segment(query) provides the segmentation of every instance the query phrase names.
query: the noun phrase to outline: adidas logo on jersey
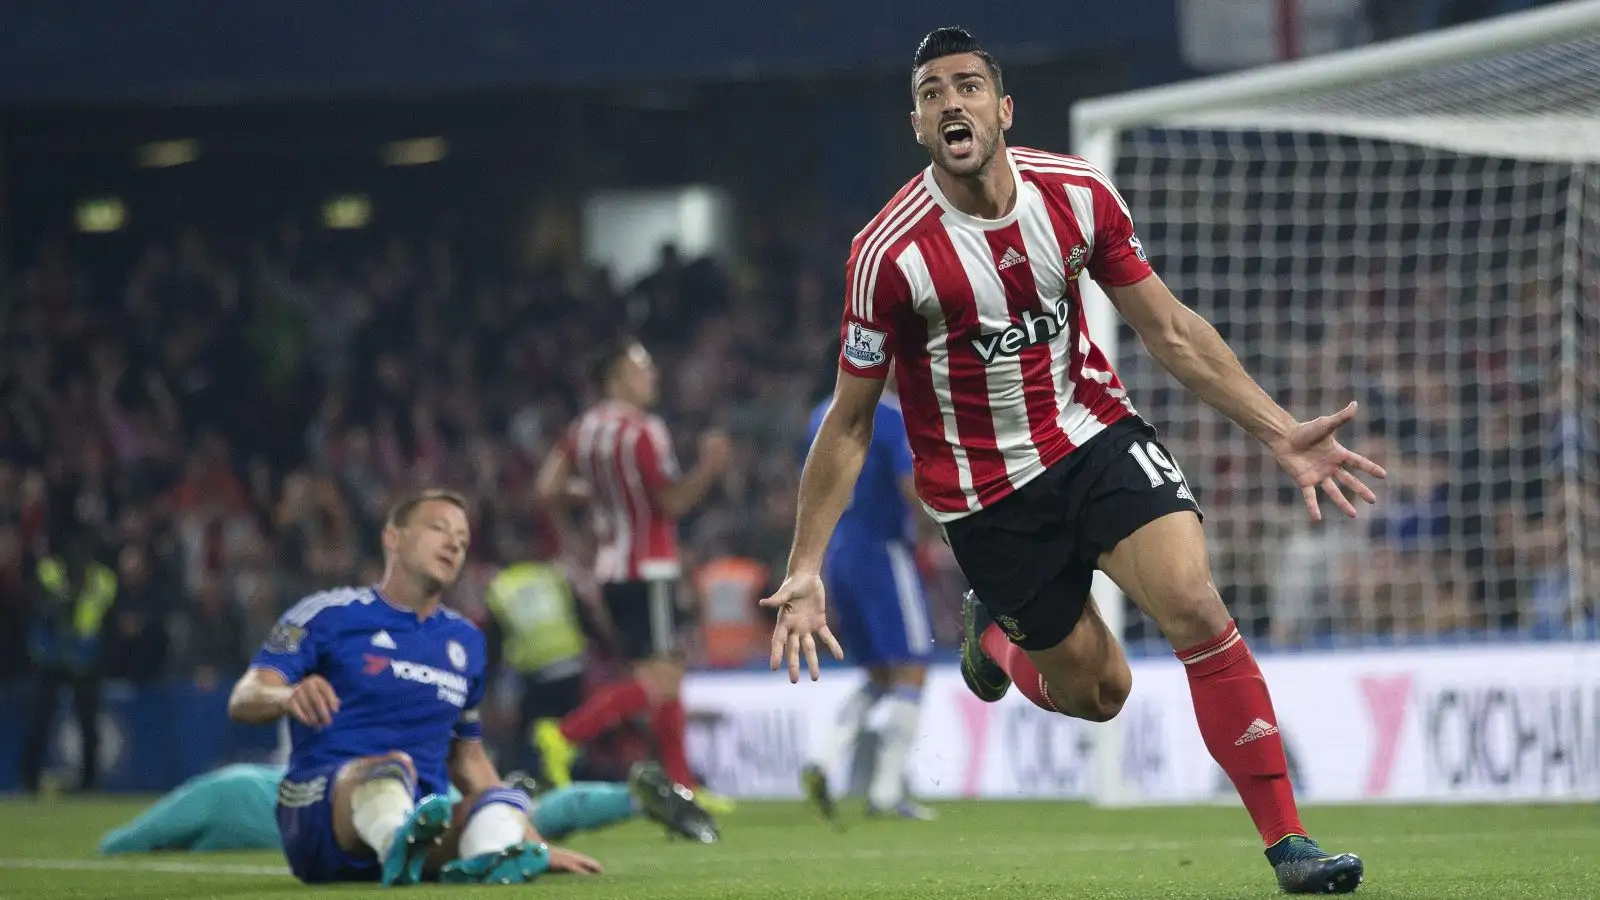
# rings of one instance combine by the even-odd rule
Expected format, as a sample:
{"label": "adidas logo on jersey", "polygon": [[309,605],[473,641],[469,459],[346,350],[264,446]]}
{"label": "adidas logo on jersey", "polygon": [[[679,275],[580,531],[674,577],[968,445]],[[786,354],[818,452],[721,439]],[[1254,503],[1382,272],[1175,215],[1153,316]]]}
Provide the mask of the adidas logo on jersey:
{"label": "adidas logo on jersey", "polygon": [[1066,329],[1071,310],[1065,299],[1056,301],[1052,315],[1047,312],[1036,314],[1030,310],[1022,312],[1022,320],[1001,331],[983,335],[971,342],[986,366],[1000,358],[1014,356],[1027,347],[1051,341]]}
{"label": "adidas logo on jersey", "polygon": [[1008,247],[997,264],[998,271],[1004,271],[1014,266],[1027,262],[1027,258],[1020,253],[1013,247]]}
{"label": "adidas logo on jersey", "polygon": [[1193,501],[1193,496],[1186,482],[1179,485],[1176,495],[1179,499],[1181,499]]}
{"label": "adidas logo on jersey", "polygon": [[377,647],[390,650],[396,650],[397,646],[395,642],[392,638],[386,631],[380,630],[371,638],[371,645]]}
{"label": "adidas logo on jersey", "polygon": [[1278,733],[1279,728],[1257,717],[1240,737],[1235,742],[1235,746],[1241,746],[1247,743]]}

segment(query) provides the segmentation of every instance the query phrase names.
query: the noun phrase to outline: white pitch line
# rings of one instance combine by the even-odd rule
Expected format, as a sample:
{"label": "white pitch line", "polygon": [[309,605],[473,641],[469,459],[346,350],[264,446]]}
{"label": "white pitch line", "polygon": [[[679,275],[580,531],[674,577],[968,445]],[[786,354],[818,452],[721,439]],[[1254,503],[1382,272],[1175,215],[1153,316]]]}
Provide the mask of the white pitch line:
{"label": "white pitch line", "polygon": [[[283,866],[128,859],[56,859],[0,858],[0,870],[114,871],[183,874],[286,876],[290,874]],[[948,857],[950,847],[894,848],[889,849],[817,850],[798,852],[787,850],[722,852],[713,848],[695,856],[695,865],[703,869],[788,861],[873,860],[892,854],[896,859]],[[1206,838],[1183,840],[1139,840],[1111,841],[1094,838],[1064,842],[1050,850],[1054,853],[1124,854],[1131,853],[1259,849],[1260,841],[1246,838]],[[1415,834],[1347,835],[1329,847],[1336,852],[1348,847],[1357,853],[1368,847],[1418,844],[1499,842],[1506,835],[1496,832],[1424,832]],[[617,867],[650,869],[681,865],[685,856],[677,853],[628,852],[620,848],[607,848]],[[990,843],[976,838],[960,842],[959,852],[966,858],[1012,855],[1015,848],[1003,843]],[[1600,829],[1592,826],[1569,826],[1540,832],[1547,837],[1586,838],[1594,836]]]}
{"label": "white pitch line", "polygon": [[290,875],[286,867],[242,864],[173,862],[150,860],[108,860],[0,858],[0,869],[26,870],[98,871],[143,872],[182,874],[254,875]]}

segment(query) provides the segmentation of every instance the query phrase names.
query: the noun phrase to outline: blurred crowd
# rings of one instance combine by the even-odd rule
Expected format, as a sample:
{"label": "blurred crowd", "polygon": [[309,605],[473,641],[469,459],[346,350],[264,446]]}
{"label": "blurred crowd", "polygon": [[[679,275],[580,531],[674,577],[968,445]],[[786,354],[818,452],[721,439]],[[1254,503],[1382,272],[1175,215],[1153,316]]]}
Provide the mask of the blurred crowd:
{"label": "blurred crowd", "polygon": [[381,567],[379,529],[391,497],[415,485],[444,484],[465,490],[477,510],[472,564],[450,602],[477,613],[482,587],[500,563],[562,556],[581,574],[590,546],[583,524],[539,515],[532,500],[532,477],[543,455],[588,398],[581,374],[582,348],[622,328],[644,335],[665,372],[662,413],[686,448],[704,427],[726,428],[737,436],[734,460],[708,505],[683,523],[688,565],[732,554],[781,567],[792,521],[803,425],[833,339],[839,287],[814,273],[840,268],[804,265],[776,243],[742,269],[680,258],[668,245],[655,272],[621,291],[604,272],[555,263],[514,273],[488,259],[469,230],[416,239],[360,237],[285,227],[272,237],[232,247],[192,232],[150,242],[129,272],[95,272],[58,245],[46,248],[22,273],[0,332],[0,639],[0,667],[15,675],[24,660],[36,560],[58,553],[79,531],[92,535],[98,559],[117,571],[117,596],[100,634],[105,675],[141,679],[174,673],[211,686],[236,673],[285,606],[320,587],[375,581]]}
{"label": "blurred crowd", "polygon": [[[1227,291],[1191,290],[1191,300],[1218,326],[1265,389],[1299,417],[1333,414],[1353,399],[1362,406],[1341,440],[1388,468],[1376,505],[1351,522],[1323,501],[1324,522],[1313,526],[1299,496],[1261,445],[1172,383],[1140,355],[1126,361],[1123,377],[1133,385],[1162,386],[1144,393],[1140,408],[1154,421],[1168,424],[1207,507],[1214,576],[1232,610],[1254,619],[1252,631],[1287,646],[1352,642],[1600,635],[1600,366],[1600,321],[1589,315],[1562,323],[1559,284],[1531,270],[1511,273],[1511,284],[1465,286],[1442,267],[1385,281],[1333,305],[1317,287],[1261,304]],[[1562,374],[1563,343],[1584,340],[1583,364]]]}
{"label": "blurred crowd", "polygon": [[[662,412],[683,451],[711,426],[735,436],[734,460],[707,504],[682,523],[688,568],[726,555],[753,559],[780,573],[789,541],[806,416],[827,381],[837,330],[840,265],[827,248],[753,234],[738,263],[683,259],[665,246],[656,269],[635,284],[615,285],[607,272],[569,263],[505,266],[468,227],[443,228],[420,238],[285,228],[238,242],[187,232],[149,241],[130,268],[113,269],[51,244],[19,268],[0,330],[0,676],[16,676],[42,651],[28,643],[40,620],[38,566],[82,537],[117,583],[95,637],[103,675],[141,680],[176,674],[205,687],[227,684],[287,604],[322,587],[375,581],[381,569],[379,529],[391,497],[416,485],[443,484],[465,491],[477,510],[471,564],[450,602],[481,615],[481,590],[501,564],[523,558],[564,559],[582,577],[592,545],[582,523],[540,515],[532,499],[532,478],[547,449],[588,399],[579,368],[583,348],[622,328],[643,335],[664,371]],[[1216,580],[1249,633],[1290,643],[1355,635],[1407,636],[1567,630],[1574,558],[1582,562],[1582,596],[1600,595],[1594,552],[1570,553],[1569,513],[1593,516],[1600,499],[1564,475],[1571,440],[1584,467],[1593,468],[1592,412],[1574,423],[1546,385],[1561,326],[1553,285],[1537,283],[1519,295],[1464,297],[1421,288],[1310,317],[1284,306],[1215,304],[1215,294],[1195,295],[1267,388],[1298,414],[1329,413],[1352,397],[1368,407],[1352,442],[1392,469],[1375,517],[1310,529],[1298,498],[1250,439],[1174,387],[1140,353],[1123,353],[1121,367],[1137,404],[1180,454],[1208,512]],[[924,549],[940,643],[953,645],[960,576],[937,543]],[[1155,638],[1134,615],[1129,638]],[[1593,626],[1592,599],[1577,617]]]}

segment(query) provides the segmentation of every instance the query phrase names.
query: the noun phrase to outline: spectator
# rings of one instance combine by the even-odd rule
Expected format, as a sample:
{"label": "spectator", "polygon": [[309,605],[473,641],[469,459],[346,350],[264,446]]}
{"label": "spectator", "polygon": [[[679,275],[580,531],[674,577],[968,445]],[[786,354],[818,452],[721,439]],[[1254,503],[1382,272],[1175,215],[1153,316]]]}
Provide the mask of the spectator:
{"label": "spectator", "polygon": [[30,656],[34,666],[34,687],[29,719],[20,762],[20,777],[25,790],[38,791],[61,686],[70,686],[82,740],[82,772],[79,788],[92,791],[98,784],[99,710],[102,657],[102,625],[118,591],[116,573],[98,559],[95,535],[80,526],[63,536],[60,554],[41,557],[35,568],[33,601],[28,632]]}

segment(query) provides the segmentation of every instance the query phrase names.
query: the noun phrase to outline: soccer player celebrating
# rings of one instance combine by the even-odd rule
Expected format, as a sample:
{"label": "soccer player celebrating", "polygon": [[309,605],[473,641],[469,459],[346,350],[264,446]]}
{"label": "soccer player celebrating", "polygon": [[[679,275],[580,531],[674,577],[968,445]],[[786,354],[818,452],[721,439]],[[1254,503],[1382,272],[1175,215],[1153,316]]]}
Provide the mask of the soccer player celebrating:
{"label": "soccer player celebrating", "polygon": [[[288,769],[278,789],[277,820],[290,870],[304,883],[381,880],[384,885],[409,885],[431,875],[448,882],[521,883],[545,871],[599,872],[599,864],[579,854],[546,846],[528,819],[528,795],[505,786],[483,748],[478,706],[484,693],[485,644],[477,627],[441,604],[442,592],[459,577],[470,537],[464,499],[447,491],[426,491],[407,496],[392,511],[382,533],[386,571],[378,586],[333,590],[303,599],[283,616],[229,697],[229,715],[238,722],[265,724],[290,716],[292,745]],[[454,817],[446,792],[452,783],[464,794]]]}
{"label": "soccer player celebrating", "polygon": [[[686,714],[679,695],[684,675],[679,640],[687,615],[677,596],[681,573],[676,530],[677,519],[701,502],[729,461],[730,446],[726,436],[714,433],[702,437],[698,462],[689,473],[680,473],[670,437],[662,420],[648,411],[658,399],[659,373],[648,351],[633,338],[619,337],[601,347],[590,360],[589,377],[604,398],[570,426],[565,438],[542,466],[535,487],[545,503],[587,502],[598,542],[594,572],[623,657],[632,667],[632,677],[599,689],[578,708],[558,721],[543,720],[534,729],[547,780],[558,786],[569,783],[578,746],[648,709],[663,766],[674,781],[698,788],[685,749]],[[701,801],[726,809],[726,803],[702,794]]]}
{"label": "soccer player celebrating", "polygon": [[1158,625],[1185,666],[1200,732],[1212,756],[1231,779],[1261,836],[1280,887],[1289,893],[1344,893],[1360,884],[1364,866],[1353,854],[1329,855],[1307,836],[1298,814],[1270,696],[1259,669],[1211,581],[1199,509],[1180,469],[1139,416],[1087,329],[1077,278],[1088,271],[1159,363],[1194,393],[1266,444],[1300,489],[1313,521],[1320,520],[1319,487],[1346,516],[1357,515],[1345,489],[1371,504],[1376,498],[1355,472],[1384,477],[1382,468],[1341,446],[1333,434],[1356,414],[1354,402],[1336,414],[1300,423],[1256,385],[1214,329],[1176,299],[1148,264],[1124,203],[1103,173],[1079,158],[1005,146],[1014,110],[994,60],[962,29],[942,28],[927,34],[914,57],[911,125],[932,160],[854,240],[848,264],[840,375],[802,477],[796,531],[786,581],[764,604],[780,609],[771,644],[774,669],[786,654],[791,681],[798,681],[801,656],[817,678],[816,640],[842,654],[827,626],[821,566],[828,540],[868,454],[881,385],[893,358],[922,501],[939,522],[975,594],[966,598],[962,669],[969,688],[984,701],[998,700],[1013,684],[1039,708],[1098,722],[1117,715],[1131,686],[1129,665],[1089,597],[1092,573],[1101,569]]}
{"label": "soccer player celebrating", "polygon": [[[868,815],[893,814],[907,819],[932,820],[934,811],[907,798],[905,790],[907,763],[917,735],[923,686],[933,638],[923,586],[914,559],[916,494],[912,481],[912,459],[898,400],[890,389],[877,404],[869,448],[851,500],[828,547],[822,574],[829,593],[838,606],[840,629],[857,662],[867,670],[867,682],[841,707],[836,725],[818,756],[803,768],[802,785],[807,797],[830,819],[836,812],[826,773],[854,747],[866,722],[876,714],[883,720],[867,801]],[[825,399],[812,413],[809,439],[813,441],[829,404]],[[838,367],[830,363],[829,376],[835,375]]]}

